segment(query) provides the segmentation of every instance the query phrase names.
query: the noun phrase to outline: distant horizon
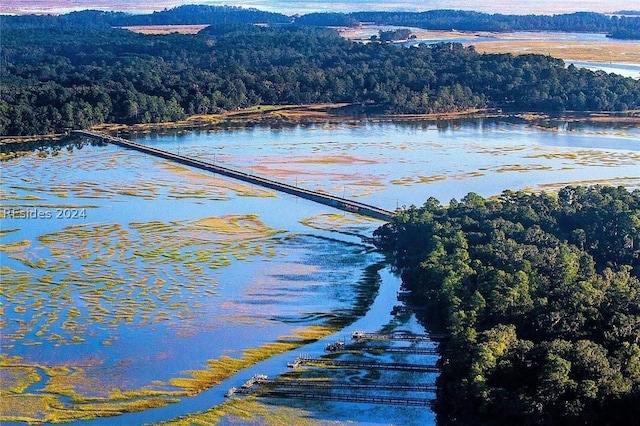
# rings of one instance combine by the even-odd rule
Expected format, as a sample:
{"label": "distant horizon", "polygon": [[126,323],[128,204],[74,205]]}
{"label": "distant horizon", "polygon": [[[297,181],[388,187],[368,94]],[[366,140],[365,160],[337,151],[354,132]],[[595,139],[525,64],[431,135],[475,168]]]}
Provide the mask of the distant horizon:
{"label": "distant horizon", "polygon": [[417,2],[405,0],[366,0],[362,1],[342,0],[309,0],[305,1],[289,0],[197,0],[188,1],[170,0],[151,1],[119,0],[5,0],[0,3],[0,14],[63,14],[75,11],[88,10],[117,11],[133,13],[149,13],[184,5],[232,6],[256,9],[290,15],[320,12],[341,12],[346,13],[360,11],[401,11],[414,12],[441,9],[450,9],[483,12],[483,13],[552,15],[579,12],[593,12],[609,14],[624,10],[634,9],[627,0],[609,0],[605,2],[601,0],[504,0],[497,4],[481,0],[428,0]]}

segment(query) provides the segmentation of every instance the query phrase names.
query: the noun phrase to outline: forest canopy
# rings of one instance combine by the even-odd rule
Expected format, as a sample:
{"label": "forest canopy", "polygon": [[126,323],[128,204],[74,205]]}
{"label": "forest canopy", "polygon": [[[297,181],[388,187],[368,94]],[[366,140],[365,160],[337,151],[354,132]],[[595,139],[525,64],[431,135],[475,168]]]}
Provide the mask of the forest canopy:
{"label": "forest canopy", "polygon": [[249,24],[215,24],[196,34],[144,35],[108,26],[67,25],[64,17],[42,17],[47,20],[64,19],[57,25],[3,25],[2,44],[3,77],[0,104],[0,135],[36,135],[87,127],[106,122],[133,124],[175,121],[193,114],[205,114],[267,104],[352,103],[377,113],[425,113],[454,112],[487,107],[543,112],[578,111],[622,111],[640,108],[640,81],[602,72],[594,72],[565,65],[561,60],[539,55],[482,54],[458,44],[422,45],[410,48],[378,43],[363,44],[344,40],[332,29],[296,26],[261,27]]}
{"label": "forest canopy", "polygon": [[3,25],[20,26],[27,24],[41,26],[55,25],[62,21],[64,25],[83,26],[127,26],[150,25],[205,24],[257,23],[275,25],[356,26],[366,23],[415,27],[434,30],[489,31],[503,32],[522,31],[548,31],[605,33],[618,38],[618,34],[637,35],[640,30],[640,16],[632,11],[620,12],[611,16],[590,12],[582,12],[553,15],[506,15],[457,10],[432,10],[421,12],[364,12],[342,13],[331,12],[321,13],[311,13],[300,16],[288,16],[283,14],[230,6],[184,5],[170,9],[146,14],[129,14],[121,12],[84,11],[69,13],[60,17],[46,16],[37,16],[3,17]]}
{"label": "forest canopy", "polygon": [[412,302],[427,308],[426,324],[433,330],[447,332],[451,338],[441,344],[441,375],[438,380],[436,410],[440,424],[536,424],[555,425],[640,424],[640,211],[640,190],[630,192],[622,187],[565,187],[556,195],[507,191],[498,197],[486,199],[472,193],[446,207],[431,198],[421,207],[411,207],[397,212],[392,222],[375,231],[376,244],[390,254],[402,276],[404,285],[412,292]]}

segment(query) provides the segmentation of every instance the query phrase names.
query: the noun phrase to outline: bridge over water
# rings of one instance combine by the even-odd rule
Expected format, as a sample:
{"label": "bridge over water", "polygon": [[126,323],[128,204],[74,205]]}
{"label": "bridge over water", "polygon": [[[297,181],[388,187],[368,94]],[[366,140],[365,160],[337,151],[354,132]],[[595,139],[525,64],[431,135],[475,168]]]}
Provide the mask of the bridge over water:
{"label": "bridge over water", "polygon": [[374,206],[316,191],[309,190],[248,173],[189,157],[184,156],[121,138],[84,130],[76,130],[71,133],[113,144],[126,148],[131,149],[188,166],[208,171],[246,182],[293,195],[345,211],[354,213],[385,221],[390,221],[394,212]]}

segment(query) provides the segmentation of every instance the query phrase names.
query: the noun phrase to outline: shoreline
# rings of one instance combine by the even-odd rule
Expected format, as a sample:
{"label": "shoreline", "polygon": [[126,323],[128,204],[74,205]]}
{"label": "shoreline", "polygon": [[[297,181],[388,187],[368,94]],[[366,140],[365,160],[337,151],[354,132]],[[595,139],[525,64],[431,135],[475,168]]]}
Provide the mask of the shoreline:
{"label": "shoreline", "polygon": [[[265,123],[274,125],[299,124],[308,124],[326,122],[348,122],[357,123],[364,122],[442,120],[451,120],[463,118],[518,118],[531,123],[542,120],[562,120],[570,122],[617,123],[640,124],[640,110],[621,112],[583,112],[567,111],[556,116],[549,113],[517,111],[507,112],[497,109],[475,109],[457,112],[414,114],[369,114],[358,105],[343,103],[335,104],[278,105],[262,105],[239,110],[213,114],[205,114],[189,116],[185,120],[157,123],[133,124],[106,123],[92,126],[89,130],[111,134],[143,134],[161,131],[195,131],[205,129],[227,129]],[[65,133],[25,136],[0,136],[0,147],[41,141],[54,142],[69,136],[70,132]]]}

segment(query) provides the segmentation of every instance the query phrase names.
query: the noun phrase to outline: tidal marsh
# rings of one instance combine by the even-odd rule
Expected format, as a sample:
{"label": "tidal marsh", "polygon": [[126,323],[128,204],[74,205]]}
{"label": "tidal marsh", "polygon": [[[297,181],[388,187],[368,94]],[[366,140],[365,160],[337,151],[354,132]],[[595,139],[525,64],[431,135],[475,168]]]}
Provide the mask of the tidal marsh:
{"label": "tidal marsh", "polygon": [[[259,422],[312,421],[315,413],[251,399],[226,403],[214,409],[203,401],[202,416],[185,410],[187,399],[217,400],[227,390],[218,388],[222,380],[235,378],[252,366],[335,332],[367,311],[377,293],[381,258],[362,239],[381,223],[351,214],[333,212],[309,202],[174,165],[110,146],[88,146],[51,155],[33,153],[5,160],[1,194],[4,209],[87,208],[87,217],[75,219],[22,219],[4,214],[0,251],[2,352],[0,362],[0,421],[51,423],[118,415],[126,423],[129,413],[166,405],[163,420],[190,414],[193,422],[246,419]],[[267,127],[174,136],[149,135],[150,142],[162,148],[221,161],[233,168],[249,169],[302,186],[358,199],[391,210],[399,205],[422,204],[431,195],[446,201],[473,191],[490,196],[508,188],[554,189],[560,182],[601,182],[639,187],[637,142],[640,131],[634,127],[557,127],[551,130],[512,123],[486,120],[478,122],[349,123],[274,129]]]}

